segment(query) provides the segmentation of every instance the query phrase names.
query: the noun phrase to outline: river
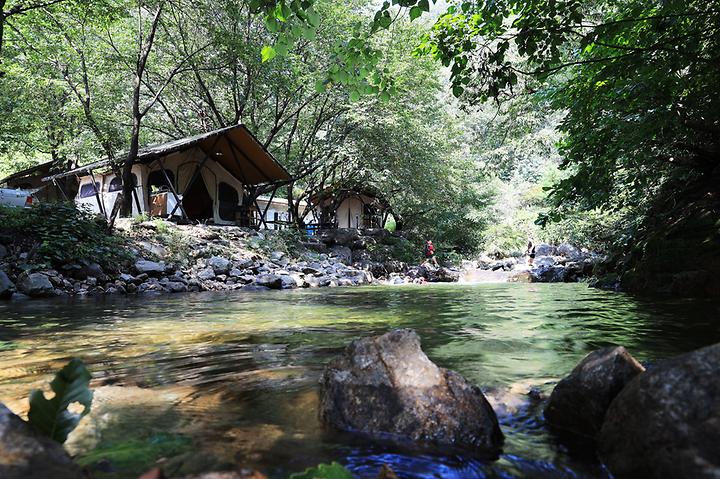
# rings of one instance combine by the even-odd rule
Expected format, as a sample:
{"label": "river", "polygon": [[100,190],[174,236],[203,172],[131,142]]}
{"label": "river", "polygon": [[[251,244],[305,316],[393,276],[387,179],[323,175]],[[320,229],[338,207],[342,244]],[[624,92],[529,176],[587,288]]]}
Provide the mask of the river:
{"label": "river", "polygon": [[[610,477],[588,451],[569,449],[544,428],[540,402],[529,398],[547,393],[588,351],[611,344],[625,345],[640,361],[650,362],[720,341],[720,303],[673,299],[640,300],[627,295],[590,289],[581,284],[446,285],[344,288],[257,293],[197,294],[150,297],[15,302],[0,304],[0,400],[17,412],[25,412],[28,391],[43,386],[70,357],[81,357],[93,373],[96,396],[92,412],[66,443],[81,463],[91,465],[98,477],[128,478],[159,461],[169,473],[178,475],[241,464],[259,469],[275,479],[320,462],[340,461],[361,478],[374,478],[381,464],[390,464],[401,478]],[[456,370],[483,389],[496,406],[506,441],[502,457],[490,462],[466,454],[421,450],[324,431],[317,422],[317,382],[325,363],[355,337],[380,333],[399,326],[417,329],[429,357],[439,365]]]}

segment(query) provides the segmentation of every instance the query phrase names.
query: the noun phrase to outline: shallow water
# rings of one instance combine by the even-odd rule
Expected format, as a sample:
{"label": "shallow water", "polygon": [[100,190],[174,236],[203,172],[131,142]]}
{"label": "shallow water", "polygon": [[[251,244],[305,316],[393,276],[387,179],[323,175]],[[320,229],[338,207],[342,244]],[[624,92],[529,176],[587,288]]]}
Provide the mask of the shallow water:
{"label": "shallow water", "polygon": [[[173,475],[244,465],[255,467],[278,479],[317,463],[338,460],[362,478],[374,477],[382,464],[390,464],[401,478],[608,477],[607,473],[586,449],[569,450],[544,428],[541,402],[528,397],[529,389],[546,394],[588,351],[611,344],[625,345],[640,361],[653,361],[720,341],[720,303],[683,300],[641,300],[626,295],[593,290],[579,284],[479,284],[325,289],[259,293],[195,294],[150,298],[0,303],[0,400],[17,412],[24,413],[29,390],[43,386],[69,358],[79,355],[93,372],[96,396],[92,412],[68,441],[68,449],[96,471],[97,477],[130,477],[158,461]],[[442,366],[456,370],[483,388],[496,406],[506,441],[503,455],[494,462],[463,453],[420,450],[324,431],[317,422],[317,381],[325,363],[355,337],[383,332],[396,327],[416,328],[431,359]]]}

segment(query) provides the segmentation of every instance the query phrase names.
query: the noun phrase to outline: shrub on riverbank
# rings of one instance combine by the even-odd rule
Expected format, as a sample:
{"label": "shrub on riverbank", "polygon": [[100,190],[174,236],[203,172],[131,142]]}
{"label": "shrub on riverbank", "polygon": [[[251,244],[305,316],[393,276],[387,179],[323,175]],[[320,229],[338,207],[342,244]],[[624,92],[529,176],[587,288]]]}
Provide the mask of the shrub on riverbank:
{"label": "shrub on riverbank", "polygon": [[29,208],[0,208],[0,236],[4,238],[4,243],[8,245],[16,245],[28,252],[27,263],[40,267],[55,267],[65,264],[90,259],[104,267],[111,267],[128,258],[122,237],[107,232],[107,223],[86,209],[78,208],[73,203],[43,203]]}

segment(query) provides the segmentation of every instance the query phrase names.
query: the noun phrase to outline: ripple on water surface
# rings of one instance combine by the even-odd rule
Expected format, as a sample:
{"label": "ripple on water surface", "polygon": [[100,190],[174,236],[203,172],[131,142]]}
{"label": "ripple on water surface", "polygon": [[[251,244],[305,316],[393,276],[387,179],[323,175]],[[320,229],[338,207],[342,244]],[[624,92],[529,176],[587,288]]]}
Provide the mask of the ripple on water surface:
{"label": "ripple on water surface", "polygon": [[[0,399],[16,411],[24,412],[29,390],[43,386],[68,358],[79,355],[92,369],[97,389],[93,412],[71,438],[70,449],[89,465],[108,457],[116,471],[107,477],[128,477],[162,456],[168,469],[180,475],[238,463],[259,468],[278,478],[319,462],[340,461],[360,477],[374,477],[381,464],[391,464],[401,478],[607,477],[607,473],[586,450],[568,451],[543,427],[541,397],[589,351],[610,344],[624,344],[640,361],[661,358],[720,341],[720,332],[714,322],[720,311],[718,303],[677,300],[640,300],[629,296],[588,289],[582,285],[482,284],[309,290],[288,292],[178,295],[150,298],[31,302],[0,304]],[[317,382],[325,363],[355,337],[380,333],[395,327],[412,327],[420,333],[425,351],[438,364],[458,371],[483,388],[496,410],[506,437],[504,454],[493,462],[462,454],[416,451],[324,431],[317,422]]]}

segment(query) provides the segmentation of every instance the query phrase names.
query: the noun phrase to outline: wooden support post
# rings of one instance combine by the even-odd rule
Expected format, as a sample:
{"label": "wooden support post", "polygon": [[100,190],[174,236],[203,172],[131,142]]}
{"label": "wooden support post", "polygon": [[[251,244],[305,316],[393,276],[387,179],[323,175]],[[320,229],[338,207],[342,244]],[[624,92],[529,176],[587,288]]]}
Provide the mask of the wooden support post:
{"label": "wooden support post", "polygon": [[179,197],[175,188],[172,183],[171,179],[169,177],[160,157],[158,156],[155,161],[157,161],[163,174],[172,193],[176,201],[179,206],[184,219],[189,219],[187,214],[182,204],[182,200]]}
{"label": "wooden support post", "polygon": [[138,215],[142,214],[142,208],[140,204],[139,199],[137,192],[137,186],[136,184],[133,188],[132,192],[135,202],[137,209]]}
{"label": "wooden support post", "polygon": [[91,168],[87,171],[90,173],[92,182],[100,212],[104,215],[107,220],[108,217],[101,199],[100,196],[100,192],[98,191],[97,184],[94,174]]}
{"label": "wooden support post", "polygon": [[[267,225],[267,223],[264,217],[261,212],[261,218],[260,216],[261,224],[265,225],[265,229],[269,229]],[[257,198],[254,198],[253,201],[255,206],[259,213],[261,211],[259,205],[257,201]]]}
{"label": "wooden support post", "polygon": [[[269,200],[265,208],[261,213],[261,218],[266,218],[266,215],[269,208],[273,200],[277,190],[277,188],[273,190]],[[267,222],[265,219],[264,222],[267,229]]]}
{"label": "wooden support post", "polygon": [[70,200],[63,188],[60,185],[54,177],[52,181],[54,185],[60,192],[61,192],[66,201],[70,201]]}

